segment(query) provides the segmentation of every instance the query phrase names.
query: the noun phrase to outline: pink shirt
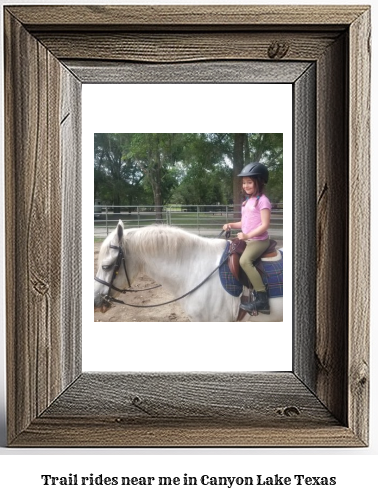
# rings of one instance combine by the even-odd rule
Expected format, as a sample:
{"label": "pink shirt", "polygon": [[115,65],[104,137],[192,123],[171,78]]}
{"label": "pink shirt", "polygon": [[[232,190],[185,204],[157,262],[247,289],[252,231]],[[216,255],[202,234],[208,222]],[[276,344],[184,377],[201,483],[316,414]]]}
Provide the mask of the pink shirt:
{"label": "pink shirt", "polygon": [[[251,197],[245,204],[242,208],[241,226],[242,232],[246,234],[250,232],[258,227],[262,225],[261,216],[261,210],[266,209],[271,210],[271,204],[268,198],[264,195],[265,194],[261,195],[256,207],[255,206],[256,201],[256,197]],[[250,239],[254,240],[266,240],[269,236],[267,230],[265,232]]]}

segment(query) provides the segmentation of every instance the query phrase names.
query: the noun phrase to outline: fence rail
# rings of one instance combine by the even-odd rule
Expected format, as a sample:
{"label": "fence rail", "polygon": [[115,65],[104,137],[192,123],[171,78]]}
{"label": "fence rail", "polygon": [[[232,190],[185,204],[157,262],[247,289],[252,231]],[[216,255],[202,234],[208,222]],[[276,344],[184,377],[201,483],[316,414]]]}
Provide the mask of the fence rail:
{"label": "fence rail", "polygon": [[[188,231],[204,236],[214,237],[219,234],[225,223],[240,220],[241,205],[171,205],[159,207],[153,206],[112,206],[94,205],[94,238],[99,239],[104,239],[116,226],[119,219],[123,221],[126,228],[138,228],[154,224],[161,223],[180,227]],[[272,238],[282,241],[283,237],[283,208],[281,203],[272,207],[271,222],[269,231]]]}

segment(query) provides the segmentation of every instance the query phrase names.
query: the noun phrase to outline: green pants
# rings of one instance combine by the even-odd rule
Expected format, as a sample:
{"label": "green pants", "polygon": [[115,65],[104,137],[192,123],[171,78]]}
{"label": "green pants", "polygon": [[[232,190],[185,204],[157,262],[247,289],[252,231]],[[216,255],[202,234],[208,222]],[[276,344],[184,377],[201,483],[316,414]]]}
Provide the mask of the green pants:
{"label": "green pants", "polygon": [[247,245],[240,259],[240,264],[242,268],[248,277],[254,288],[258,292],[265,292],[265,286],[260,275],[258,271],[254,265],[254,262],[268,249],[270,242],[269,238],[265,240],[255,240],[247,241]]}

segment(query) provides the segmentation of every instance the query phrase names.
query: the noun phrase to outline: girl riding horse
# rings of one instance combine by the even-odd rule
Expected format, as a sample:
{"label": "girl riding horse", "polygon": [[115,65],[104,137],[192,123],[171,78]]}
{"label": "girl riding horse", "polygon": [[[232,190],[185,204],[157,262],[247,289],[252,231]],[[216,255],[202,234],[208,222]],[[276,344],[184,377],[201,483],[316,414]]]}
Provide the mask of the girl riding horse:
{"label": "girl riding horse", "polygon": [[232,223],[228,223],[223,226],[223,230],[234,229],[242,229],[237,235],[238,239],[246,241],[246,247],[240,259],[240,264],[250,281],[255,291],[256,300],[253,302],[241,303],[240,308],[251,313],[255,310],[265,314],[270,314],[269,302],[265,286],[259,273],[254,264],[254,263],[268,248],[270,243],[268,231],[270,225],[271,207],[271,203],[264,193],[264,188],[268,181],[269,174],[266,166],[257,162],[246,165],[238,176],[243,178],[243,189],[246,194],[247,198],[242,204],[241,217],[240,221]]}

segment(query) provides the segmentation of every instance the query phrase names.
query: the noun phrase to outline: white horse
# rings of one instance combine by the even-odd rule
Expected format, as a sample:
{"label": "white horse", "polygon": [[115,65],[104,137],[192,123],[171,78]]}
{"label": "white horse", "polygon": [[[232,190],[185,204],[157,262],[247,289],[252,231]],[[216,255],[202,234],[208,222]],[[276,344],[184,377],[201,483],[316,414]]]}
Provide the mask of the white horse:
{"label": "white horse", "polygon": [[[121,219],[115,230],[106,238],[101,247],[98,260],[99,265],[94,288],[94,309],[104,311],[111,306],[106,296],[118,297],[121,290],[128,289],[139,273],[144,273],[161,285],[175,298],[180,297],[196,287],[218,267],[226,245],[226,240],[216,238],[212,239],[198,236],[175,227],[162,225],[150,226],[139,229],[124,229]],[[240,297],[231,296],[222,286],[217,269],[205,283],[178,301],[192,322],[234,322],[238,316]],[[270,298],[270,314],[246,315],[243,321],[266,322],[277,322],[283,320],[283,298]]]}

